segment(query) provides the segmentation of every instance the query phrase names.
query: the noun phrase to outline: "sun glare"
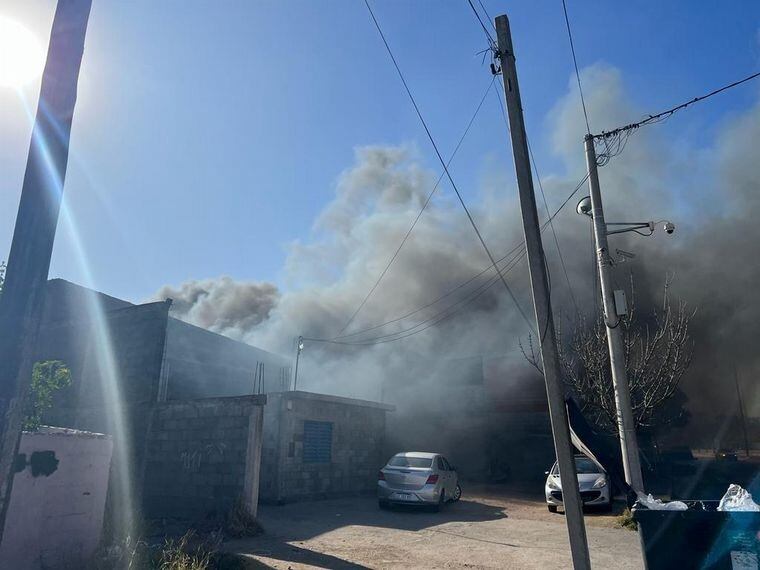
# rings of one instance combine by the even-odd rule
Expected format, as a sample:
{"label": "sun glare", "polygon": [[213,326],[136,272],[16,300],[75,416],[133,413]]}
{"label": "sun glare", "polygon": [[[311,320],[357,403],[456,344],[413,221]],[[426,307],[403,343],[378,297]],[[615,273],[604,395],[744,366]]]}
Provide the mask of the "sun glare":
{"label": "sun glare", "polygon": [[45,54],[41,44],[32,32],[22,25],[0,15],[0,86],[18,88],[31,81],[40,75],[44,64]]}

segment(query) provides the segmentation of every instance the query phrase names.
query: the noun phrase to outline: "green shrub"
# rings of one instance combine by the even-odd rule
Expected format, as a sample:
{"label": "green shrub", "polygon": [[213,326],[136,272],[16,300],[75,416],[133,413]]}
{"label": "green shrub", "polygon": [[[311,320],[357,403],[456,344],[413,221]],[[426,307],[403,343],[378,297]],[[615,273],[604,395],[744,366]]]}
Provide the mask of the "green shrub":
{"label": "green shrub", "polygon": [[626,508],[621,515],[617,517],[617,524],[622,528],[634,531],[638,531],[638,526],[636,521],[634,520],[630,509]]}

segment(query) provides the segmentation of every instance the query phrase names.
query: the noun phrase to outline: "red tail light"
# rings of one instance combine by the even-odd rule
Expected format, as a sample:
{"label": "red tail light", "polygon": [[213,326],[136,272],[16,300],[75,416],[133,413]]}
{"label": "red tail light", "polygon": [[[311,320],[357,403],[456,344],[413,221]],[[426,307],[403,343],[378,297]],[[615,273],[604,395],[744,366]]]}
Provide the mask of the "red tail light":
{"label": "red tail light", "polygon": [[385,481],[385,476],[383,472],[384,471],[379,471],[378,474],[378,480],[381,481]]}
{"label": "red tail light", "polygon": [[426,484],[436,484],[438,480],[439,477],[438,474],[431,474],[428,478],[426,482]]}

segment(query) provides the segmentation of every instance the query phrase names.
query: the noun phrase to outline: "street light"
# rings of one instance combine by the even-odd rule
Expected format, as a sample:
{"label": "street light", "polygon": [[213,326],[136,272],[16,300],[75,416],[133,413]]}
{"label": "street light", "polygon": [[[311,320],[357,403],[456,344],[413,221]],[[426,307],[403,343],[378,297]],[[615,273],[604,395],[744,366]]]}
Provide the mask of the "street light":
{"label": "street light", "polygon": [[297,340],[297,349],[295,369],[294,378],[293,391],[295,391],[297,387],[297,383],[298,371],[300,355],[304,347],[304,340],[303,336],[299,336]]}

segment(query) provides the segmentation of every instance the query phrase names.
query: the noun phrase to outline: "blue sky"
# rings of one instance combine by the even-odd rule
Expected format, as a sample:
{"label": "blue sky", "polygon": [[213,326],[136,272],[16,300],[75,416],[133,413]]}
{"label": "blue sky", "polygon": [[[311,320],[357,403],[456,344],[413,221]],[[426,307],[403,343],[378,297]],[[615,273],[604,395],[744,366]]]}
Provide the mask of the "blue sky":
{"label": "blue sky", "polygon": [[[71,222],[61,221],[50,275],[91,283],[105,292],[134,301],[148,297],[163,284],[226,274],[242,280],[267,280],[285,286],[283,266],[290,243],[311,240],[314,220],[333,197],[338,176],[354,162],[354,147],[375,144],[417,144],[426,167],[437,169],[435,158],[361,1],[289,2],[170,0],[93,0],[65,191]],[[760,69],[760,4],[756,2],[581,2],[567,1],[581,68],[603,61],[619,69],[629,98],[644,111],[654,112]],[[445,156],[453,148],[491,76],[476,53],[485,47],[483,34],[465,0],[442,2],[374,2],[375,12]],[[547,115],[571,84],[572,64],[560,1],[512,2],[483,0],[490,14],[510,15],[529,134],[543,174],[562,173],[563,165],[552,151]],[[31,131],[25,107],[35,109],[38,82],[25,87],[23,99],[9,89],[0,92],[0,258],[7,257]],[[490,98],[451,169],[468,201],[477,200],[484,169],[500,160],[505,174],[513,178],[511,159],[496,101]],[[756,101],[758,88],[751,86],[730,92],[659,127],[675,140],[686,132],[695,145],[706,144],[721,124]],[[0,14],[22,22],[46,44],[55,3],[48,0],[1,0]],[[593,107],[589,114],[594,131],[616,126],[595,123]],[[78,261],[85,255],[90,277]]]}

